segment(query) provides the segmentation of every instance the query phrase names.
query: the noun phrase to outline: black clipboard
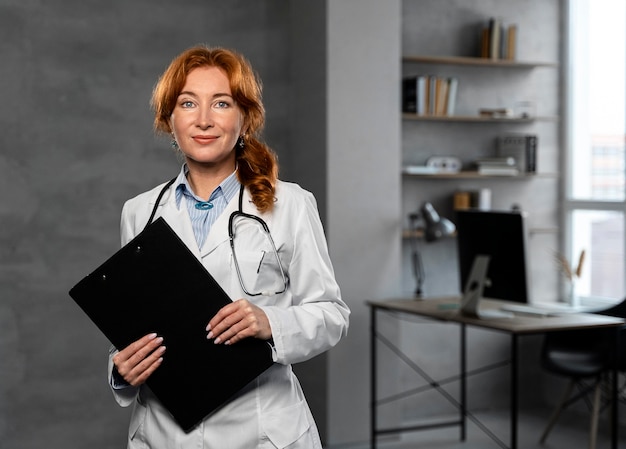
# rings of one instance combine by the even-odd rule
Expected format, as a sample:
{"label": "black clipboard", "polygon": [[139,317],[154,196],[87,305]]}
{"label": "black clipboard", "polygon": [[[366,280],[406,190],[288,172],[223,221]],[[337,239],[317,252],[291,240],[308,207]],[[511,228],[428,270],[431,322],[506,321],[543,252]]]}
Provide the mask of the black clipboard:
{"label": "black clipboard", "polygon": [[162,364],[150,377],[146,383],[186,433],[225,403],[241,389],[273,364],[270,345],[265,341],[249,338],[232,345],[215,344],[206,338],[205,326],[219,309],[231,301],[229,297],[163,218],[158,218],[115,254],[71,289],[69,294],[116,348],[122,349],[146,334],[155,332],[164,338],[166,350]]}

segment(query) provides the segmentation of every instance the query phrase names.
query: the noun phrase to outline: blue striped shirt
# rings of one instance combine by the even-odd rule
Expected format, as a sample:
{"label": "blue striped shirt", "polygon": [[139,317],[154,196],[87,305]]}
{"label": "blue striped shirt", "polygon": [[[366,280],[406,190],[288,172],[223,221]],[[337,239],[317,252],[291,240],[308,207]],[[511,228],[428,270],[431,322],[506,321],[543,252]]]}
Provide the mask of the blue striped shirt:
{"label": "blue striped shirt", "polygon": [[210,207],[205,209],[200,209],[196,208],[196,204],[206,202],[196,195],[189,184],[186,176],[189,170],[186,164],[184,164],[175,183],[176,187],[175,196],[177,206],[180,210],[181,202],[183,199],[190,217],[195,237],[199,248],[202,249],[212,225],[225,209],[227,205],[238,192],[240,188],[240,183],[236,175],[236,171],[227,177],[211,194],[207,202],[210,203]]}

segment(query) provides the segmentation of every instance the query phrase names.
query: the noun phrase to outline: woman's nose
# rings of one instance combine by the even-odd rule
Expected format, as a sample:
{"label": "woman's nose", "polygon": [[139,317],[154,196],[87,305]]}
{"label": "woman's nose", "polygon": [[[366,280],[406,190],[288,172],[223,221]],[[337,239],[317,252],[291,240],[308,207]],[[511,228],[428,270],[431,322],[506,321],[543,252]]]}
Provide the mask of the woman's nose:
{"label": "woman's nose", "polygon": [[212,114],[210,108],[198,108],[197,126],[202,129],[206,129],[213,126],[213,121]]}

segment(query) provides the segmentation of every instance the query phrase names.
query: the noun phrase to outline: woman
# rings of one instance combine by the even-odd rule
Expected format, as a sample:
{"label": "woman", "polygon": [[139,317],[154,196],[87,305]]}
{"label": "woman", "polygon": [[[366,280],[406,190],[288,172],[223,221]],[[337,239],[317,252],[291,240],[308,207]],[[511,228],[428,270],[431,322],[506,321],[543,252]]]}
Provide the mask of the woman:
{"label": "woman", "polygon": [[[117,402],[122,406],[134,405],[128,437],[128,448],[321,448],[318,432],[300,386],[291,368],[291,364],[309,359],[333,347],[347,332],[349,312],[335,280],[314,196],[298,186],[277,180],[278,167],[274,153],[260,140],[259,133],[265,124],[260,85],[247,61],[235,52],[198,46],[187,50],[174,59],[155,86],[152,103],[155,113],[155,128],[172,136],[173,146],[181,152],[185,161],[177,178],[164,192],[159,204],[155,204],[164,184],[125,202],[120,228],[124,245],[142,230],[155,208],[157,217],[163,217],[234,301],[207,319],[206,334],[216,344],[233,345],[246,337],[267,340],[272,347],[273,365],[244,388],[230,401],[189,432],[184,432],[144,384],[167,356],[166,343],[156,334],[147,335],[119,351],[112,347],[109,360],[110,383]],[[248,231],[258,229],[256,216],[267,223],[271,239],[261,233],[250,237]],[[229,228],[235,227],[234,248],[229,244]],[[242,213],[229,225],[229,218],[239,207]],[[185,385],[180,394],[194,394]]]}

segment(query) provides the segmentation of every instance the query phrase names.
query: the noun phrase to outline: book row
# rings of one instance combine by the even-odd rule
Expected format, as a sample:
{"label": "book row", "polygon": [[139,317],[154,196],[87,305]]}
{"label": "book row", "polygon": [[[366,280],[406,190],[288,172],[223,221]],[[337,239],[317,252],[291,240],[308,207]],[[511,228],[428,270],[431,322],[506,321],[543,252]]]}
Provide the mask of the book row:
{"label": "book row", "polygon": [[508,60],[516,60],[516,55],[517,39],[518,29],[517,25],[513,24],[505,26],[500,18],[491,18],[487,26],[483,26],[481,30],[480,53],[480,57],[484,58]]}
{"label": "book row", "polygon": [[445,77],[430,75],[418,75],[404,78],[402,82],[402,111],[408,113],[414,113],[421,115],[450,116],[454,115],[458,86],[458,79],[453,77]]}

